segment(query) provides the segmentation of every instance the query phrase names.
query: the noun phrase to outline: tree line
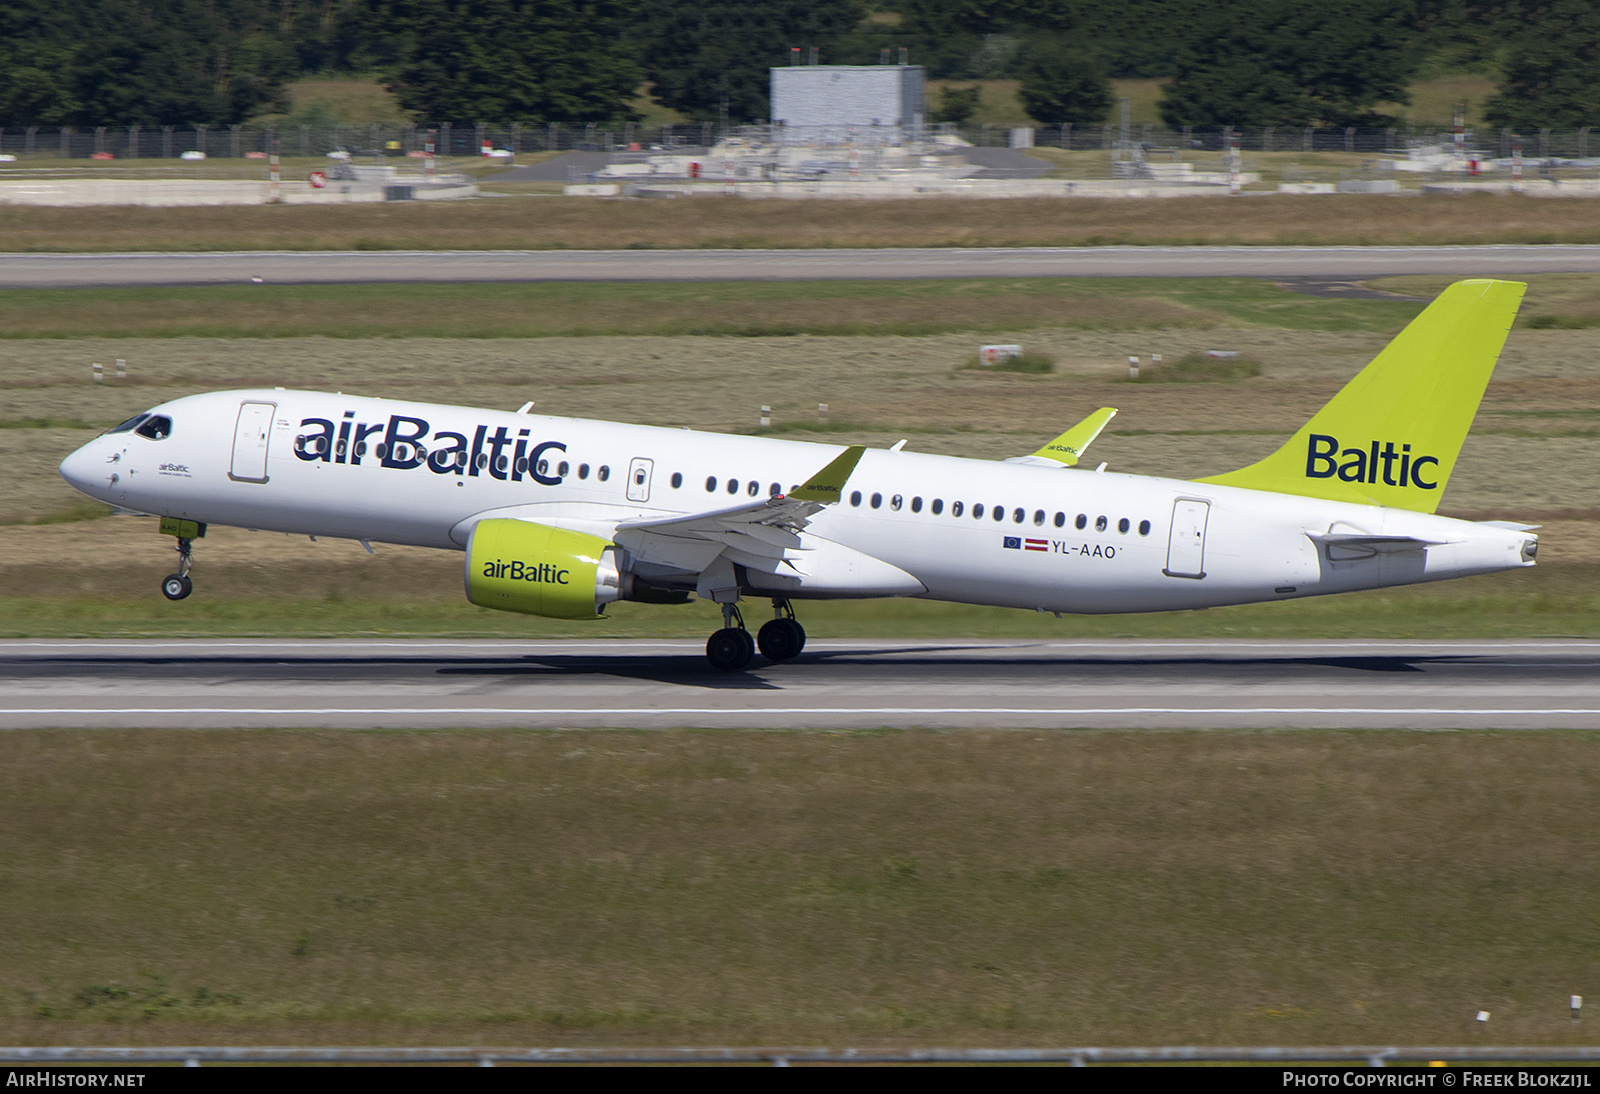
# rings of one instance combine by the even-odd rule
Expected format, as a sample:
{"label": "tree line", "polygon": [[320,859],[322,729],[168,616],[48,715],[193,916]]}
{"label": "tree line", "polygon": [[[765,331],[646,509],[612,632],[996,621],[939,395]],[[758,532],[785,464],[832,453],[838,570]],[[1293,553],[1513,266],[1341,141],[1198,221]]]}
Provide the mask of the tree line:
{"label": "tree line", "polygon": [[[1171,0],[76,0],[3,0],[0,4],[0,125],[134,125],[234,123],[287,108],[286,83],[308,73],[377,73],[417,118],[499,123],[615,124],[630,118],[637,89],[647,83],[655,100],[698,120],[737,123],[766,120],[770,66],[786,64],[789,48],[818,49],[824,64],[872,64],[905,48],[933,79],[1018,79],[1025,108],[1039,124],[1103,122],[1112,108],[1110,78],[1141,77],[1163,79],[1162,118],[1172,126],[1383,125],[1382,104],[1406,103],[1409,82],[1431,71],[1474,71],[1494,75],[1500,91],[1484,107],[1491,125],[1573,127],[1600,123],[1600,6],[1592,0]],[[976,102],[976,91],[957,89],[933,103],[934,119],[962,120]]]}

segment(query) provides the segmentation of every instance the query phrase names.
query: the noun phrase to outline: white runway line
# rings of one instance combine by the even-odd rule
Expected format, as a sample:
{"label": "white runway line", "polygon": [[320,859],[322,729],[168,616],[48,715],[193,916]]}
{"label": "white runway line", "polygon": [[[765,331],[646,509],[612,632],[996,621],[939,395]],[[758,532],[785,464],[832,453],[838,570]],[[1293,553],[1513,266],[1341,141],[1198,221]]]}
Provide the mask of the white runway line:
{"label": "white runway line", "polygon": [[1599,708],[1285,707],[851,707],[590,707],[563,708],[527,707],[319,707],[315,708],[167,707],[0,708],[0,716],[19,715],[100,716],[127,715],[466,715],[621,716],[727,716],[756,717],[766,715],[897,716],[986,715],[1120,716],[1137,715],[1322,715],[1479,717],[1552,715],[1585,716],[1600,715]]}

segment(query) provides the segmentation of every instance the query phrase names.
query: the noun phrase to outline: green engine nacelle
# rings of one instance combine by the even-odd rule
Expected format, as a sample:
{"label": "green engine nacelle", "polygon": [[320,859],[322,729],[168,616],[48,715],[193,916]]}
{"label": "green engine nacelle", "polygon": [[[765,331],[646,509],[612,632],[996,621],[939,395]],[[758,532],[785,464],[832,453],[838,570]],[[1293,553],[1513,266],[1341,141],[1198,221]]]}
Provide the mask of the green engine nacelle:
{"label": "green engine nacelle", "polygon": [[515,519],[485,519],[475,526],[468,542],[465,575],[467,600],[487,608],[559,618],[594,618],[606,604],[623,597],[627,581],[616,564],[614,547],[600,537]]}

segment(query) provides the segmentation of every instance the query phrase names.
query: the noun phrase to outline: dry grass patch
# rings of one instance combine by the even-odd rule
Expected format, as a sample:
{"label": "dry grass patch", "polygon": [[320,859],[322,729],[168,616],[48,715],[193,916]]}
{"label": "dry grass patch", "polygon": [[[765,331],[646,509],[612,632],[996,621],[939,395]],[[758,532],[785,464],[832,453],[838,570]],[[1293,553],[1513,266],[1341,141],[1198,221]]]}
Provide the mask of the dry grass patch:
{"label": "dry grass patch", "polygon": [[[1576,733],[947,733],[943,734],[130,732],[14,731],[0,739],[0,822],[8,836],[0,878],[0,931],[7,940],[0,1033],[8,1043],[1079,1043],[1572,1043],[1586,1036],[1566,1016],[1569,993],[1592,994],[1599,975],[1600,837],[1591,823],[1600,740]],[[1471,1019],[1480,1007],[1495,1014],[1487,1031]]]}
{"label": "dry grass patch", "polygon": [[0,206],[0,248],[16,251],[145,251],[580,248],[1039,246],[1232,244],[1305,245],[1597,242],[1600,227],[1588,202],[1535,200],[1511,195],[1430,196],[1425,198],[1276,195],[1258,198],[964,200],[935,198],[898,201],[771,201],[706,196],[673,202],[669,213],[654,201],[586,198],[403,203],[334,207],[74,208]]}

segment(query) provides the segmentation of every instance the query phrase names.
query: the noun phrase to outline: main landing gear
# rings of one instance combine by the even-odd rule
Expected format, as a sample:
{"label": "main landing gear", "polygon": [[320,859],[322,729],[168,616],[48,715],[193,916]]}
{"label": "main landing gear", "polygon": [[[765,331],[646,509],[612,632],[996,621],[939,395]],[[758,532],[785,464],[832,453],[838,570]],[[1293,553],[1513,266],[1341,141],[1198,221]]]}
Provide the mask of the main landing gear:
{"label": "main landing gear", "polygon": [[179,570],[163,579],[162,584],[162,593],[168,599],[173,601],[182,600],[191,594],[193,587],[189,574],[191,566],[192,540],[179,537],[176,549],[179,556]]}
{"label": "main landing gear", "polygon": [[806,638],[804,630],[795,618],[792,607],[787,600],[773,599],[775,618],[761,627],[756,638],[752,640],[736,604],[723,604],[724,627],[714,633],[707,642],[707,656],[714,669],[731,672],[741,671],[749,667],[758,646],[763,656],[774,663],[792,659],[802,651]]}

